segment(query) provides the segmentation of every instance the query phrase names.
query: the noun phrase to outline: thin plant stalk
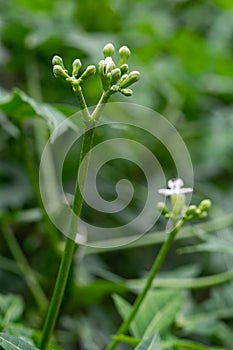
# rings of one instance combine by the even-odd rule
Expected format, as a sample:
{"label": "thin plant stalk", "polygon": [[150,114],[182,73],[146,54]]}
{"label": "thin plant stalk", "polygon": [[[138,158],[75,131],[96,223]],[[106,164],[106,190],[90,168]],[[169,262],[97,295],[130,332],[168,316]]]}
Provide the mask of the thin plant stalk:
{"label": "thin plant stalk", "polygon": [[[83,198],[81,192],[85,187],[85,182],[88,169],[88,159],[86,160],[82,184],[79,183],[78,174],[77,170],[77,177],[72,208],[74,215],[72,215],[67,236],[64,250],[52,297],[46,317],[42,334],[40,349],[45,350],[47,347],[50,339],[54,330],[63,298],[69,274],[75,251],[78,246],[74,238],[74,233],[77,232],[78,222],[77,218],[79,218],[81,214],[83,202]],[[89,118],[89,120],[94,120],[87,123],[87,129],[83,136],[81,151],[78,166],[78,170],[85,156],[88,154],[92,147],[95,127],[95,121],[97,120],[103,109],[105,104],[110,96],[108,93],[103,93],[98,103],[91,116],[89,113],[83,96],[80,91],[76,91],[84,118]],[[90,124],[91,128],[88,128]]]}
{"label": "thin plant stalk", "polygon": [[[161,267],[173,242],[174,242],[176,236],[185,221],[183,218],[169,233],[158,254],[148,276],[143,289],[136,299],[130,313],[126,319],[122,324],[116,334],[117,335],[123,335],[127,332],[141,305],[152,285],[153,281]],[[113,338],[112,342],[108,346],[105,350],[114,350],[119,342],[119,338]]]}

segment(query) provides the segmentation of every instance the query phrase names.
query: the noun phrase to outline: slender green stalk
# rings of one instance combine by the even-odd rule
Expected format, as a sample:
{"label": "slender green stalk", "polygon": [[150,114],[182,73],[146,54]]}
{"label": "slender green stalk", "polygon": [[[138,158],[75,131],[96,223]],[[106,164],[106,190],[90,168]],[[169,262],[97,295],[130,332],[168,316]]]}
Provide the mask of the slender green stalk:
{"label": "slender green stalk", "polygon": [[[73,235],[74,225],[73,220],[74,216],[72,216],[70,227],[67,237],[65,246],[56,282],[54,290],[45,321],[43,331],[40,347],[42,350],[46,349],[50,338],[53,332],[59,312],[68,278],[76,246],[77,246],[74,240],[69,237]],[[94,127],[86,132],[83,136],[82,147],[78,165],[78,169],[83,159],[92,147]],[[74,213],[78,218],[81,214],[83,200],[81,195],[78,180],[78,176],[77,178],[73,204],[72,208]],[[76,221],[76,226],[78,223]]]}
{"label": "slender green stalk", "polygon": [[135,338],[130,336],[125,335],[121,334],[123,335],[118,335],[114,336],[114,339],[119,341],[120,342],[121,342],[132,345],[134,347],[135,347],[140,343],[140,339]]}
{"label": "slender green stalk", "polygon": [[21,275],[25,280],[40,310],[44,311],[48,305],[48,301],[39,283],[38,282],[34,272],[30,266],[20,246],[11,229],[8,225],[2,225],[2,232],[9,249],[17,264]]}
{"label": "slender green stalk", "polygon": [[104,108],[106,103],[107,103],[108,100],[111,95],[111,94],[108,90],[107,92],[103,92],[102,96],[101,97],[92,114],[91,117],[93,121],[97,121],[98,120],[100,115]]}
{"label": "slender green stalk", "polygon": [[[46,349],[56,324],[60,308],[63,298],[73,258],[77,245],[74,239],[74,235],[77,231],[78,223],[78,218],[80,217],[83,203],[82,190],[84,190],[86,177],[88,170],[88,166],[89,160],[87,159],[83,173],[82,183],[79,182],[78,173],[77,174],[76,185],[74,195],[74,199],[72,207],[74,215],[72,215],[67,235],[66,243],[61,262],[55,286],[44,325],[40,346],[41,350],[45,350]],[[101,113],[104,106],[111,94],[103,93],[98,104],[92,114],[90,115],[84,98],[79,89],[75,92],[79,98],[79,102],[82,109],[83,116],[87,123],[87,129],[83,136],[82,146],[78,166],[78,171],[85,156],[88,154],[92,147],[95,127],[95,122]]]}
{"label": "slender green stalk", "polygon": [[[144,299],[152,285],[154,279],[156,275],[160,269],[171,246],[177,234],[184,223],[184,219],[182,219],[171,231],[168,235],[166,240],[163,244],[155,261],[151,269],[142,291],[138,296],[135,301],[130,313],[127,318],[122,324],[116,334],[117,335],[121,335],[125,334],[128,330],[130,325],[138,311]],[[119,342],[119,338],[113,338],[112,342],[109,345],[105,350],[112,350],[116,347]]]}
{"label": "slender green stalk", "polygon": [[78,99],[80,106],[81,107],[83,116],[86,121],[90,120],[90,114],[88,109],[87,106],[85,99],[82,92],[81,86],[77,86],[75,90],[74,88],[74,91]]}

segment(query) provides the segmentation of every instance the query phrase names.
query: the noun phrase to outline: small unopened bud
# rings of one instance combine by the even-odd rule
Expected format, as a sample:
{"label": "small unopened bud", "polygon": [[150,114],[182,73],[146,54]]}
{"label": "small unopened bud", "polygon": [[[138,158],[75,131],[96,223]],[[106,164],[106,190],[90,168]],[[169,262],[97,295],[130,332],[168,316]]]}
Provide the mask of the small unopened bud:
{"label": "small unopened bud", "polygon": [[72,69],[73,67],[72,74],[73,76],[77,77],[80,69],[82,65],[81,61],[79,60],[81,59],[75,59],[72,64]]}
{"label": "small unopened bud", "polygon": [[201,211],[205,211],[209,209],[210,208],[212,204],[210,200],[209,199],[205,199],[201,201],[198,207]]}
{"label": "small unopened bud", "polygon": [[100,76],[102,83],[103,88],[106,92],[110,87],[110,83],[106,75],[105,74],[105,60],[101,60],[99,63],[99,70]]}
{"label": "small unopened bud", "polygon": [[104,74],[105,66],[105,60],[101,60],[100,62],[99,60],[99,66],[98,64],[99,72],[102,76]]}
{"label": "small unopened bud", "polygon": [[122,46],[119,50],[119,58],[120,56],[119,67],[120,67],[125,64],[127,64],[129,58],[131,54],[131,53],[128,47],[126,46]]}
{"label": "small unopened bud", "polygon": [[136,82],[140,79],[140,73],[137,71],[132,71],[132,73],[131,71],[126,79],[122,79],[120,83],[120,87],[122,88],[125,88],[131,85]]}
{"label": "small unopened bud", "polygon": [[197,206],[195,205],[190,205],[187,209],[185,215],[187,219],[188,220],[192,219],[195,215],[196,217]]}
{"label": "small unopened bud", "polygon": [[119,80],[121,77],[121,70],[118,68],[116,68],[112,70],[111,73],[111,84],[116,84]]}
{"label": "small unopened bud", "polygon": [[124,74],[123,76],[122,74],[121,81],[122,82],[127,78],[128,78],[129,75],[128,74]]}
{"label": "small unopened bud", "polygon": [[112,85],[110,90],[111,90],[112,93],[114,93],[118,91],[119,90],[119,86],[115,85]]}
{"label": "small unopened bud", "polygon": [[59,65],[54,65],[53,70],[53,72],[56,78],[58,77],[65,78],[65,79],[68,78],[69,78],[69,77],[66,70],[65,70]]}
{"label": "small unopened bud", "polygon": [[109,43],[105,45],[103,49],[104,56],[105,58],[110,56],[111,57],[112,57],[115,51],[115,50],[114,46],[110,43]]}
{"label": "small unopened bud", "polygon": [[128,72],[128,64],[122,64],[124,65],[120,66],[121,73],[124,74]]}
{"label": "small unopened bud", "polygon": [[120,92],[124,95],[126,96],[130,96],[134,93],[133,92],[131,89],[127,88],[123,89],[120,89]]}
{"label": "small unopened bud", "polygon": [[157,205],[158,210],[162,213],[161,214],[165,216],[167,214],[169,214],[168,208],[167,208],[165,203],[163,202],[158,202]]}
{"label": "small unopened bud", "polygon": [[89,65],[81,76],[80,78],[83,82],[85,80],[96,73],[96,67],[94,65],[90,65],[90,67]]}
{"label": "small unopened bud", "polygon": [[104,61],[105,61],[105,74],[109,73],[110,72],[114,69],[115,69],[115,64],[111,57],[107,56],[109,57],[106,57]]}
{"label": "small unopened bud", "polygon": [[199,213],[199,218],[202,218],[200,219],[205,218],[206,218],[208,214],[207,211],[203,211],[203,213],[202,211],[200,215]]}
{"label": "small unopened bud", "polygon": [[62,58],[59,56],[54,56],[52,60],[52,64],[53,66],[57,65],[63,67],[61,68],[65,69]]}

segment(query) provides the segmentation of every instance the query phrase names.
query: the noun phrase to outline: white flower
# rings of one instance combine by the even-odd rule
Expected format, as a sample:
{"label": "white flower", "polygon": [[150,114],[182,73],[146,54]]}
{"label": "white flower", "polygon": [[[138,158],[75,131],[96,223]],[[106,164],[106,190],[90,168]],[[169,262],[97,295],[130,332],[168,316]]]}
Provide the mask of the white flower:
{"label": "white flower", "polygon": [[189,193],[193,192],[193,189],[191,188],[183,188],[184,184],[182,179],[179,178],[174,180],[169,180],[168,183],[168,189],[159,189],[158,192],[166,196],[170,196],[176,194],[176,195]]}

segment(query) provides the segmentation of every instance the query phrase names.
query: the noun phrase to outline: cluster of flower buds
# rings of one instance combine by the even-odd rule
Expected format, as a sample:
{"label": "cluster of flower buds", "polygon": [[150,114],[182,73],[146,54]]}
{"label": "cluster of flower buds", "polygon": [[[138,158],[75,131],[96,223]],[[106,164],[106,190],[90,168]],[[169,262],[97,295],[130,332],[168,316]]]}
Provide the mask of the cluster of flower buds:
{"label": "cluster of flower buds", "polygon": [[110,43],[104,46],[103,52],[105,59],[99,62],[99,71],[102,83],[103,89],[104,91],[108,91],[112,93],[119,91],[121,93],[126,96],[131,96],[133,92],[129,87],[134,83],[138,81],[140,77],[140,73],[137,71],[133,71],[129,72],[128,64],[128,60],[130,56],[131,52],[127,46],[122,46],[119,50],[119,63],[117,68],[112,56],[113,57],[115,50],[114,46]]}
{"label": "cluster of flower buds", "polygon": [[185,217],[186,221],[190,220],[194,218],[205,218],[208,214],[208,210],[209,210],[211,206],[211,202],[209,199],[205,199],[201,201],[198,206],[194,205],[190,205],[187,209],[185,213]]}
{"label": "cluster of flower buds", "polygon": [[82,65],[80,59],[75,59],[72,65],[72,74],[73,75],[69,76],[68,71],[64,66],[62,58],[58,56],[54,56],[52,61],[53,67],[53,72],[55,76],[56,77],[60,77],[64,79],[69,82],[72,86],[73,89],[75,90],[88,78],[96,73],[96,67],[93,65],[89,65],[84,72],[80,75],[80,69]]}
{"label": "cluster of flower buds", "polygon": [[201,219],[206,217],[211,206],[211,201],[208,199],[201,201],[199,205],[191,205],[187,207],[185,204],[185,194],[190,193],[194,190],[191,188],[184,188],[182,179],[178,179],[174,180],[168,180],[168,189],[160,189],[158,192],[163,195],[171,197],[171,209],[170,211],[164,202],[159,202],[157,206],[162,215],[167,219],[177,220],[183,218],[187,221],[197,218]]}

